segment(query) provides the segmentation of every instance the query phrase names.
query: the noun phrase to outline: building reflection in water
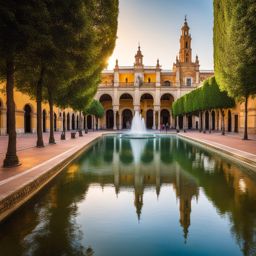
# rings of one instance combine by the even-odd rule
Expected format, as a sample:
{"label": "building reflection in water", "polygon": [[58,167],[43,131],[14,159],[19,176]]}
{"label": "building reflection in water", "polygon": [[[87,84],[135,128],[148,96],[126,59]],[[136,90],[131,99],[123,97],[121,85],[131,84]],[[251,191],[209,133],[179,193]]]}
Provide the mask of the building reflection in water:
{"label": "building reflection in water", "polygon": [[[88,151],[73,163],[58,177],[58,181],[52,185],[39,202],[31,203],[32,207],[25,208],[6,225],[1,226],[0,239],[0,248],[4,255],[8,255],[4,249],[8,247],[16,251],[25,251],[25,255],[32,251],[35,256],[50,246],[52,251],[57,253],[56,255],[66,254],[71,255],[88,255],[87,246],[82,243],[84,232],[76,221],[78,213],[78,204],[84,202],[90,187],[97,185],[102,187],[113,186],[117,197],[124,191],[133,191],[134,195],[133,201],[136,214],[139,221],[143,221],[143,206],[145,212],[144,197],[147,191],[154,189],[156,198],[161,196],[161,186],[171,185],[177,198],[179,214],[177,222],[182,230],[185,243],[189,244],[193,225],[198,216],[192,215],[193,200],[199,202],[202,194],[206,197],[214,211],[218,212],[219,216],[228,218],[231,233],[244,255],[256,255],[256,186],[255,175],[229,161],[225,160],[214,154],[210,153],[174,137],[164,137],[153,140],[132,140],[120,139],[114,136],[107,136],[93,145]],[[21,232],[17,232],[17,227],[21,227]],[[7,236],[8,232],[13,232],[13,235]],[[54,237],[62,238],[55,241]],[[199,215],[203,215],[201,209]],[[10,237],[9,241],[6,237]]]}
{"label": "building reflection in water", "polygon": [[[199,200],[199,190],[202,189],[208,198],[218,210],[223,215],[227,213],[230,219],[231,225],[231,232],[237,241],[245,255],[256,255],[256,181],[255,176],[228,161],[206,151],[202,150],[174,137],[159,138],[154,140],[150,139],[142,142],[138,140],[124,140],[117,137],[107,137],[96,145],[89,153],[88,157],[83,159],[81,168],[86,174],[90,176],[89,180],[93,183],[101,183],[102,186],[113,183],[117,196],[122,189],[133,188],[134,192],[134,204],[139,221],[143,212],[143,197],[145,188],[155,188],[157,198],[160,194],[162,184],[171,184],[175,190],[176,196],[179,202],[180,222],[183,232],[185,243],[187,240],[191,223],[192,199]],[[99,174],[97,169],[97,165],[92,164],[90,159],[93,153],[97,158],[98,166],[104,166],[104,170]]]}

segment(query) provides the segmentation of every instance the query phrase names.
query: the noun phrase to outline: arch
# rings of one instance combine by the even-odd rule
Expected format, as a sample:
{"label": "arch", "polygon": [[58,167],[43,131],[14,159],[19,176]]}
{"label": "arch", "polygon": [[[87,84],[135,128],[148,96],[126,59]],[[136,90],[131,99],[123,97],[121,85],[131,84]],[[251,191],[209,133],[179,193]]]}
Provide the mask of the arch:
{"label": "arch", "polygon": [[120,95],[119,100],[119,107],[120,109],[124,109],[133,108],[133,96],[131,94],[127,93],[124,93]]}
{"label": "arch", "polygon": [[23,109],[24,111],[24,133],[31,133],[32,131],[32,109],[30,105],[28,104],[26,104]]}
{"label": "arch", "polygon": [[46,113],[47,115],[45,108],[43,111],[43,132],[46,132]]}
{"label": "arch", "polygon": [[207,110],[205,113],[205,130],[209,130],[209,113]]}
{"label": "arch", "polygon": [[78,131],[79,127],[79,115],[77,115],[76,120],[76,128]]}
{"label": "arch", "polygon": [[132,111],[129,109],[124,109],[122,112],[122,128],[125,129],[130,129],[131,127],[133,115]]}
{"label": "arch", "polygon": [[231,132],[232,130],[232,117],[231,112],[232,111],[228,110],[228,132]]}
{"label": "arch", "polygon": [[171,94],[169,93],[165,93],[161,95],[160,101],[160,105],[163,110],[163,108],[167,109],[170,109],[174,101],[174,96]]}
{"label": "arch", "polygon": [[172,94],[168,93],[164,93],[163,95],[162,93],[161,100],[171,101],[174,101],[174,96]]}
{"label": "arch", "polygon": [[152,94],[148,93],[143,93],[140,98],[140,101],[147,100],[153,100],[154,102],[154,98]]}
{"label": "arch", "polygon": [[67,130],[70,131],[70,113],[68,113],[67,116]]}
{"label": "arch", "polygon": [[57,115],[54,111],[54,131],[57,131]]}
{"label": "arch", "polygon": [[146,128],[148,129],[152,129],[153,127],[153,110],[151,109],[149,110],[147,110],[146,115]]}
{"label": "arch", "polygon": [[75,116],[73,112],[71,120],[72,125],[71,126],[72,130],[75,130]]}
{"label": "arch", "polygon": [[114,125],[114,114],[112,109],[110,109],[106,111],[106,128],[109,129],[113,129]]}
{"label": "arch", "polygon": [[87,115],[87,129],[92,129],[92,116],[91,115]]}
{"label": "arch", "polygon": [[212,130],[214,131],[216,128],[216,118],[215,111],[213,111],[211,112],[212,118],[211,116],[212,120]]}
{"label": "arch", "polygon": [[101,103],[109,101],[113,102],[112,101],[112,97],[108,94],[102,94],[99,99],[99,100]]}
{"label": "arch", "polygon": [[127,93],[122,93],[124,94],[121,94],[119,99],[122,100],[133,100],[133,96],[131,94]]}
{"label": "arch", "polygon": [[166,109],[162,109],[160,114],[161,116],[161,124],[165,124],[164,125],[168,124],[169,127],[170,125],[170,112]]}
{"label": "arch", "polygon": [[65,120],[66,122],[66,115],[64,111],[62,116],[63,116],[62,124],[63,128],[63,130],[66,130],[66,125]]}

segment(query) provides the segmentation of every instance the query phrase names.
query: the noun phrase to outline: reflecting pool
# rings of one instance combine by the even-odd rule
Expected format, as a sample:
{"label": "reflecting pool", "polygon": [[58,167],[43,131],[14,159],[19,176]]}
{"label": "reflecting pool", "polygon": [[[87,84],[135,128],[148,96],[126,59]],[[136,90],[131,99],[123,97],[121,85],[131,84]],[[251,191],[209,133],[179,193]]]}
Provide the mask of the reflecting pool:
{"label": "reflecting pool", "polygon": [[106,136],[96,142],[32,200],[0,226],[0,255],[66,255],[125,256],[144,255],[149,256],[190,255],[232,255],[256,255],[256,182],[255,175],[248,170],[226,159],[202,149],[174,136],[164,136],[153,140],[121,139],[117,136]]}

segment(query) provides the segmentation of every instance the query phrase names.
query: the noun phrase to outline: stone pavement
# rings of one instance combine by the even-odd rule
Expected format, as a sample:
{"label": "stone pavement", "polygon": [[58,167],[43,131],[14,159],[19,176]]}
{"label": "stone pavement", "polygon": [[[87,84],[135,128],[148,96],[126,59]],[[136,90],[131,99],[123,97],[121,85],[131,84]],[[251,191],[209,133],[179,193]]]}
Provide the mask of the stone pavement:
{"label": "stone pavement", "polygon": [[56,144],[50,145],[48,142],[49,134],[44,132],[44,138],[45,148],[36,148],[36,134],[17,135],[17,152],[21,165],[17,167],[11,168],[2,168],[2,164],[5,157],[6,149],[7,149],[8,137],[6,136],[0,136],[0,182],[5,179],[25,171],[29,169],[69,150],[75,147],[80,147],[84,146],[89,143],[96,138],[101,136],[103,132],[90,132],[82,137],[78,137],[78,132],[76,135],[76,139],[71,139],[70,131],[66,133],[66,140],[60,140],[60,132],[56,132],[55,135]]}
{"label": "stone pavement", "polygon": [[213,149],[218,152],[224,153],[234,158],[234,160],[240,160],[247,164],[251,167],[256,171],[256,141],[254,136],[251,136],[251,139],[247,140],[242,140],[241,135],[235,134],[227,134],[224,136],[219,133],[200,133],[195,131],[193,132],[188,132],[184,133],[182,132],[179,134],[180,136],[194,141],[195,142],[202,144],[207,147]]}

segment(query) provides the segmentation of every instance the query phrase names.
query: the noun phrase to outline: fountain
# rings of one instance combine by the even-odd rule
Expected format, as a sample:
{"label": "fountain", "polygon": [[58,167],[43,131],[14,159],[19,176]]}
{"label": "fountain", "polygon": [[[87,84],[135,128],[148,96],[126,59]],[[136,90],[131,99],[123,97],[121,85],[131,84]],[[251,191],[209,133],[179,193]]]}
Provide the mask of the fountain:
{"label": "fountain", "polygon": [[155,138],[155,134],[150,133],[146,130],[145,121],[144,119],[139,112],[140,111],[135,111],[135,114],[133,118],[132,123],[131,130],[128,132],[121,135],[121,137],[126,138],[142,139]]}

